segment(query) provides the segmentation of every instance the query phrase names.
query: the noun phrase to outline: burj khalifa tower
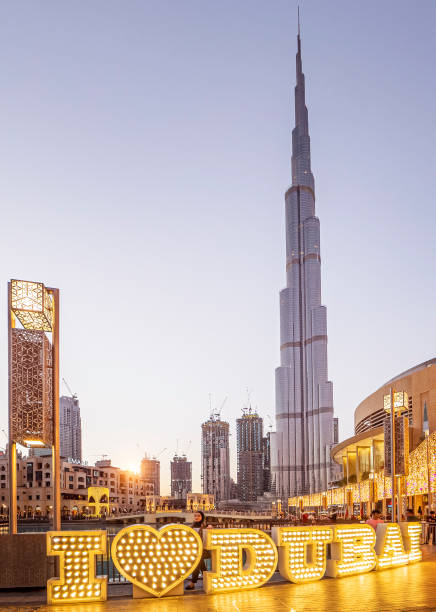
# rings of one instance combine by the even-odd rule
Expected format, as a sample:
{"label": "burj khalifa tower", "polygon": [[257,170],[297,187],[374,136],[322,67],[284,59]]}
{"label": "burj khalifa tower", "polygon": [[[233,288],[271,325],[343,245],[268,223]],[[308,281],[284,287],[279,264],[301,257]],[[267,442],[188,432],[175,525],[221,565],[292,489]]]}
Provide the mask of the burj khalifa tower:
{"label": "burj khalifa tower", "polygon": [[285,194],[286,219],[286,263],[287,285],[280,293],[280,307],[281,365],[276,370],[276,432],[272,441],[272,475],[277,496],[283,498],[325,490],[331,477],[331,466],[330,451],[334,441],[333,384],[328,380],[327,361],[327,309],[321,303],[320,221],[315,215],[315,196],[314,179],[311,169],[310,144],[307,108],[305,104],[305,79],[302,69],[300,32],[298,32],[298,51],[296,56],[295,125],[292,134],[292,185]]}

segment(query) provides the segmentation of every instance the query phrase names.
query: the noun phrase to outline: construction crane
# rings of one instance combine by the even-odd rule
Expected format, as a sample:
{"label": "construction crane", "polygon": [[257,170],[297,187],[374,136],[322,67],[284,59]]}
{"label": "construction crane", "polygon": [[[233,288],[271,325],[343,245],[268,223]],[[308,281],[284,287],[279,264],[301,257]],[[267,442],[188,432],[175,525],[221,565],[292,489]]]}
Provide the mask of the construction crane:
{"label": "construction crane", "polygon": [[214,417],[219,420],[220,418],[221,413],[222,409],[224,406],[228,398],[228,396],[226,396],[223,401],[219,409],[215,410]]}
{"label": "construction crane", "polygon": [[62,380],[68,391],[69,391],[70,395],[73,399],[77,399],[77,394],[72,392],[71,388],[70,387],[65,379],[66,378],[62,378]]}
{"label": "construction crane", "polygon": [[271,417],[268,415],[266,415],[269,421],[269,428],[271,432],[273,427],[273,426]]}
{"label": "construction crane", "polygon": [[9,441],[8,435],[6,433],[4,429],[0,430],[2,431],[6,439],[7,440]]}
{"label": "construction crane", "polygon": [[97,457],[99,461],[100,460],[104,460],[110,456],[106,454],[92,454],[87,456],[92,457]]}
{"label": "construction crane", "polygon": [[189,440],[185,451],[185,452],[183,453],[186,457],[191,446],[192,442],[193,441]]}
{"label": "construction crane", "polygon": [[166,447],[162,449],[157,455],[153,456],[153,460],[157,460],[164,451],[168,449]]}

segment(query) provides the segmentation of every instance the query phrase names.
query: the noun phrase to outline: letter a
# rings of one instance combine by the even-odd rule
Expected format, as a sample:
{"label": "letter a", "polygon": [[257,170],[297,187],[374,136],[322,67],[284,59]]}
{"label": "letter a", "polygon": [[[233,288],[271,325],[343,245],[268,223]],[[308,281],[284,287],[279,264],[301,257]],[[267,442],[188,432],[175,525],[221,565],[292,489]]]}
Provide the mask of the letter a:
{"label": "letter a", "polygon": [[381,523],[377,525],[375,550],[377,555],[377,570],[408,564],[408,555],[404,549],[401,531],[399,525],[395,523]]}

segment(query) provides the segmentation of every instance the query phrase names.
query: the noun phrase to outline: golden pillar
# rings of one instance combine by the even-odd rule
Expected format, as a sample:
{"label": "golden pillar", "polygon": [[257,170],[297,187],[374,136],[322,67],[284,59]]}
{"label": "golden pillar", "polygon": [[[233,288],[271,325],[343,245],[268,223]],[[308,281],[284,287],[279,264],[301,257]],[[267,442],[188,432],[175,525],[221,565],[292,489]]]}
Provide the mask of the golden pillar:
{"label": "golden pillar", "polygon": [[45,287],[43,283],[17,280],[12,280],[8,284],[8,313],[9,415],[9,512],[10,534],[17,534],[17,489],[16,444],[31,448],[52,447],[53,490],[53,530],[60,530],[60,463],[59,440],[59,290]]}

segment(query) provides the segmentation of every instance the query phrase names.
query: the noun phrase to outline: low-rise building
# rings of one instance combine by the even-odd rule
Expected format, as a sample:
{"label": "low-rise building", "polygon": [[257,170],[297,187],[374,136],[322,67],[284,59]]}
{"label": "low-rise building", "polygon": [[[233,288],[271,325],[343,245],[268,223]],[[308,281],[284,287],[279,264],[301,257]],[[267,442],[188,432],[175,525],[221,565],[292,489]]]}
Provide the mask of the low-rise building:
{"label": "low-rise building", "polygon": [[[93,466],[70,461],[61,460],[61,512],[64,517],[76,517],[93,513],[88,501],[88,487],[106,487],[109,493],[109,514],[125,513],[145,510],[146,496],[154,494],[153,485],[147,482],[138,474],[112,466],[109,460],[98,462]],[[17,460],[17,500],[19,517],[51,517],[53,508],[52,454],[43,456],[19,456]],[[7,515],[9,506],[8,465],[8,454],[0,454],[0,514]]]}
{"label": "low-rise building", "polygon": [[188,493],[186,501],[186,509],[189,511],[194,511],[198,510],[207,511],[215,509],[215,500],[214,496],[210,494],[196,493]]}

